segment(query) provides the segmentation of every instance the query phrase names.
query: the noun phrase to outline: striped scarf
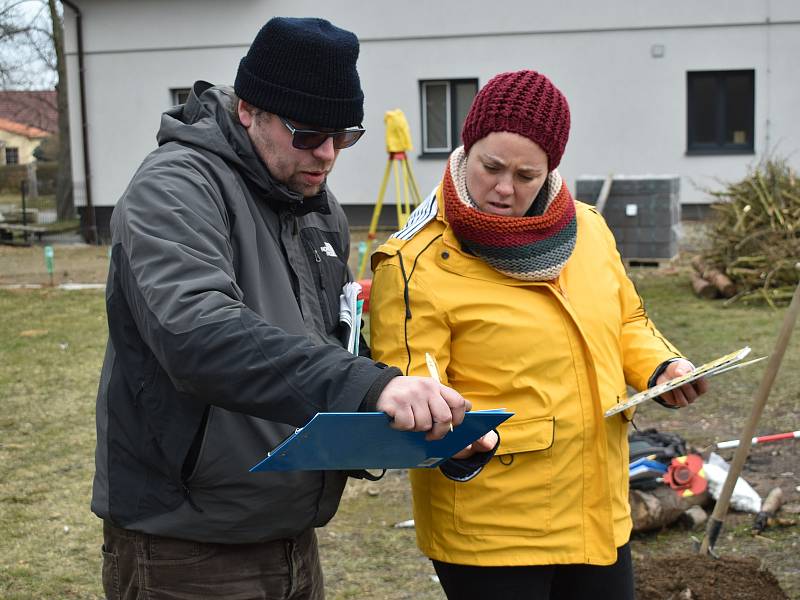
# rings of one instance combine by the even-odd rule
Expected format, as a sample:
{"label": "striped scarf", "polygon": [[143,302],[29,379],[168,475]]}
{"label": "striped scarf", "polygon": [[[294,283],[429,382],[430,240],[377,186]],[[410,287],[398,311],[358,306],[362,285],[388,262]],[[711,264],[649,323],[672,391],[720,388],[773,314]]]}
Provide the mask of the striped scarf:
{"label": "striped scarf", "polygon": [[575,203],[556,169],[548,174],[548,192],[545,205],[539,216],[509,217],[489,214],[479,211],[466,188],[466,156],[461,146],[452,153],[445,173],[442,187],[443,191],[445,216],[455,234],[466,250],[482,259],[495,270],[512,278],[529,281],[548,281],[557,278],[575,248],[577,230]]}

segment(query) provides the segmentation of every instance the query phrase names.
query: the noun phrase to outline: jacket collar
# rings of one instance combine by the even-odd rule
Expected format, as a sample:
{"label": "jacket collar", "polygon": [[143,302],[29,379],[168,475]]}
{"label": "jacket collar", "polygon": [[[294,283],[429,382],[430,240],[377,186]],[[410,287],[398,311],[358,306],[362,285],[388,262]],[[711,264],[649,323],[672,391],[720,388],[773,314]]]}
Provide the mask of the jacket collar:
{"label": "jacket collar", "polygon": [[253,186],[262,193],[257,196],[262,199],[277,213],[287,212],[299,217],[313,212],[317,212],[326,215],[331,213],[328,199],[327,186],[323,187],[317,195],[306,197],[290,190],[284,185],[274,180],[265,167],[266,175],[265,179],[270,183],[266,186],[260,185]]}

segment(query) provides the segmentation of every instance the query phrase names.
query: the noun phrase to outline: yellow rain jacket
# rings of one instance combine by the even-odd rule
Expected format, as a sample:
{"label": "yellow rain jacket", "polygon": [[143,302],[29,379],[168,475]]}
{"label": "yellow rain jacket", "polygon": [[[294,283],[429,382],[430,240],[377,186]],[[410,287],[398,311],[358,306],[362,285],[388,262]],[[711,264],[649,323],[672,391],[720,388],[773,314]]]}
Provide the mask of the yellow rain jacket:
{"label": "yellow rain jacket", "polygon": [[575,563],[606,565],[616,562],[616,548],[628,542],[631,526],[628,498],[628,425],[633,409],[605,419],[602,413],[626,395],[626,383],[641,390],[660,363],[681,355],[654,327],[619,258],[612,235],[601,216],[590,207],[577,201],[577,240],[574,252],[556,282],[527,282],[507,277],[463,250],[445,220],[440,188],[435,218],[398,238],[392,237],[372,255],[374,274],[371,292],[371,346],[374,359],[402,368],[409,375],[426,376],[425,352],[436,357],[444,382],[470,400],[474,409],[506,408],[516,414],[499,428],[501,442],[496,455],[472,481],[456,482],[444,477],[438,469],[411,471],[418,546],[427,556],[445,562],[480,566],[564,564]]}

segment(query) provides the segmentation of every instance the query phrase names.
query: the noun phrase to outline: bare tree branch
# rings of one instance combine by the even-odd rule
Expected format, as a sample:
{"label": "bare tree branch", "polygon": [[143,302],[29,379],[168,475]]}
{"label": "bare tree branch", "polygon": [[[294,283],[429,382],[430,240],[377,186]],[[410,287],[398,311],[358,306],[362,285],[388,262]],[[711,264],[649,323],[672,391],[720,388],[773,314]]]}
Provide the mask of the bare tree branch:
{"label": "bare tree branch", "polygon": [[[16,89],[55,88],[58,117],[57,151],[58,169],[56,184],[56,208],[59,219],[71,218],[74,212],[71,176],[69,121],[66,68],[64,49],[62,13],[56,0],[0,0],[0,89]],[[21,108],[20,121],[32,125],[31,121],[40,116],[39,123],[53,120],[44,116],[52,111],[46,94],[30,94]]]}
{"label": "bare tree branch", "polygon": [[48,2],[44,0],[0,0],[0,89],[15,89],[52,88],[56,80],[56,61],[53,45],[52,24]]}

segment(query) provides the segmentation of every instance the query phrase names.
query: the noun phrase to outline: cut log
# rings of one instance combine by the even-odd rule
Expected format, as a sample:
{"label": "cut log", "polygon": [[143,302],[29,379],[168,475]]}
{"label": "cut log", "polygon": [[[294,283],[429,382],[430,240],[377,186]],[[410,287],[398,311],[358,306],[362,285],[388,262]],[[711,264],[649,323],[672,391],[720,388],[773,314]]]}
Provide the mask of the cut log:
{"label": "cut log", "polygon": [[688,508],[683,514],[680,519],[682,524],[683,524],[688,528],[694,530],[700,529],[706,522],[708,517],[707,512],[701,507],[696,505]]}
{"label": "cut log", "polygon": [[736,294],[737,290],[735,284],[724,274],[718,270],[709,268],[702,273],[702,278],[712,283],[725,298],[731,298]]}
{"label": "cut log", "polygon": [[684,497],[680,496],[668,486],[664,485],[649,491],[645,491],[633,489],[629,491],[629,499],[631,507],[631,515],[633,522],[633,531],[640,532],[663,528],[677,521],[690,506],[701,506],[709,501],[711,495],[706,491],[698,495]]}
{"label": "cut log", "polygon": [[761,510],[756,516],[753,528],[753,533],[761,533],[766,529],[783,503],[784,499],[781,487],[774,487],[769,493],[762,504]]}
{"label": "cut log", "polygon": [[709,281],[704,279],[696,273],[691,273],[691,279],[693,291],[699,298],[712,299],[717,297],[719,291],[715,285]]}
{"label": "cut log", "polygon": [[700,275],[706,270],[706,266],[702,256],[698,254],[692,257],[690,262],[695,271]]}

